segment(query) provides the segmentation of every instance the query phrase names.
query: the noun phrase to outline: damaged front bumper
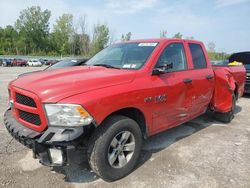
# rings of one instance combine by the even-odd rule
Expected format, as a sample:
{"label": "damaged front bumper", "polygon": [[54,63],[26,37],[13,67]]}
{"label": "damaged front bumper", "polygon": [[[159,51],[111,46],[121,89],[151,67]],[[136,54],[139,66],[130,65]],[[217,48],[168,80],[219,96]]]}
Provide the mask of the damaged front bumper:
{"label": "damaged front bumper", "polygon": [[22,125],[14,118],[10,109],[8,109],[4,115],[4,123],[7,129],[12,136],[18,141],[27,147],[33,150],[34,158],[38,158],[40,162],[44,165],[49,166],[60,166],[67,165],[69,161],[69,157],[70,151],[75,149],[79,142],[77,141],[79,137],[83,135],[83,127],[72,127],[74,128],[66,127],[49,127],[46,131],[42,132],[37,132]]}

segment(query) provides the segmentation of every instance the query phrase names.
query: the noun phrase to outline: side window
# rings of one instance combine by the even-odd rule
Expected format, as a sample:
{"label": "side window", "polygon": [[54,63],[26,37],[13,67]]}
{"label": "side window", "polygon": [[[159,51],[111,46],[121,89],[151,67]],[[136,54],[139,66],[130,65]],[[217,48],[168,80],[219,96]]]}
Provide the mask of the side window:
{"label": "side window", "polygon": [[167,71],[170,72],[178,71],[187,69],[187,66],[185,53],[184,48],[182,43],[172,43],[165,48],[158,60],[156,67],[163,67],[167,68]]}
{"label": "side window", "polygon": [[206,68],[207,66],[207,64],[204,53],[201,46],[198,44],[189,43],[189,47],[191,52],[194,68],[195,69],[199,69]]}

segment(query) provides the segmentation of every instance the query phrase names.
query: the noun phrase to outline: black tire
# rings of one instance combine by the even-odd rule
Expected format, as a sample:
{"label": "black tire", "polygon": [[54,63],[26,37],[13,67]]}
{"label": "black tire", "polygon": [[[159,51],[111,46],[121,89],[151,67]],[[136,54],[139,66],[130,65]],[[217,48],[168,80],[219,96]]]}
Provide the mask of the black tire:
{"label": "black tire", "polygon": [[230,123],[234,118],[235,111],[236,107],[236,97],[234,93],[232,96],[232,107],[230,111],[226,113],[222,113],[216,112],[214,114],[215,119],[216,119],[224,123]]}
{"label": "black tire", "polygon": [[[134,168],[139,158],[141,150],[142,144],[142,135],[141,130],[138,124],[133,120],[127,117],[118,115],[114,115],[109,118],[102,123],[95,131],[89,141],[90,144],[88,150],[88,158],[90,166],[95,173],[104,180],[109,182],[117,180],[122,178],[129,174]],[[108,159],[110,148],[111,142],[119,133],[124,132],[128,132],[132,133],[135,143],[135,147],[132,156],[127,163],[122,167],[118,168],[112,167]]]}

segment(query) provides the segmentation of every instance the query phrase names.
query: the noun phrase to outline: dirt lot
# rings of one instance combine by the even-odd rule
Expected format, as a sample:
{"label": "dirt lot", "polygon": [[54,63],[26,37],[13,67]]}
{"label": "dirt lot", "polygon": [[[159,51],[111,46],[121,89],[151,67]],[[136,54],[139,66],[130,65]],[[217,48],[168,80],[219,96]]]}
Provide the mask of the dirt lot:
{"label": "dirt lot", "polygon": [[3,125],[3,113],[7,106],[7,85],[9,81],[15,78],[18,74],[29,71],[38,70],[42,68],[18,68],[0,67],[0,154],[0,187],[80,187],[134,187],[138,188],[143,187],[207,187],[250,187],[250,121],[249,117],[250,109],[250,96],[242,97],[237,104],[237,114],[235,119],[230,124],[226,125],[215,121],[205,115],[190,122],[151,138],[145,142],[142,155],[137,169],[128,176],[114,183],[107,183],[97,177],[90,171],[82,153],[78,152],[75,156],[74,165],[69,167],[57,168],[52,168],[41,166],[38,161],[32,158],[32,152],[11,138]]}

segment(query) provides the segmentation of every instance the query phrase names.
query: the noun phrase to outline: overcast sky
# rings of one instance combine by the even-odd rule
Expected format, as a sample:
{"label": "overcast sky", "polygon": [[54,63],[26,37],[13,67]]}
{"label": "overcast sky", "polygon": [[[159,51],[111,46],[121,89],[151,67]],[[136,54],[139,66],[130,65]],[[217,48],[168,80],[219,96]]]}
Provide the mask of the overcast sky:
{"label": "overcast sky", "polygon": [[224,51],[230,53],[240,51],[250,51],[250,0],[188,0],[190,1],[182,0],[95,0],[7,0],[0,0],[0,26],[13,25],[15,21],[18,17],[21,10],[34,5],[39,5],[43,9],[47,9],[51,10],[52,14],[50,21],[51,27],[57,18],[64,13],[71,13],[76,18],[82,15],[86,14],[90,33],[93,25],[99,21],[107,23],[116,39],[120,38],[122,33],[132,32],[132,39],[147,38],[158,38],[161,30],[167,30],[167,37],[172,37],[175,33],[179,32],[185,36],[193,36],[195,39],[203,41],[206,45],[210,41],[215,42],[217,51]]}

